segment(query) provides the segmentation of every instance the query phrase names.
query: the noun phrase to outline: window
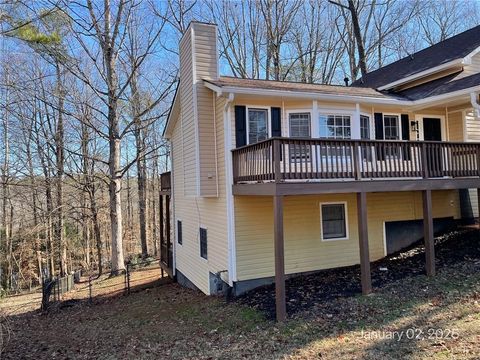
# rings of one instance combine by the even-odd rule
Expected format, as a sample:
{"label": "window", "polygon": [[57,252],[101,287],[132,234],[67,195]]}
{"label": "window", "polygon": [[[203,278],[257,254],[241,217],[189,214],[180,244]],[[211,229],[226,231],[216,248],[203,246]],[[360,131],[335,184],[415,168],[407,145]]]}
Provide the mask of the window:
{"label": "window", "polygon": [[268,113],[266,109],[256,109],[252,108],[248,110],[248,143],[253,144],[267,139],[268,135]]}
{"label": "window", "polygon": [[[350,116],[346,115],[319,115],[320,136],[321,138],[342,139],[351,139],[351,125]],[[350,148],[344,145],[334,146],[329,145],[327,146],[322,146],[320,150],[322,156],[332,159],[339,156],[345,159],[351,156]]]}
{"label": "window", "polygon": [[[360,135],[361,139],[365,140],[370,139],[370,120],[369,116],[364,115],[360,115]],[[361,149],[361,155],[363,160],[371,161],[372,155],[372,150],[371,148],[366,146],[362,146]]]}
{"label": "window", "polygon": [[324,138],[343,139],[350,139],[351,135],[350,116],[340,115],[319,115],[320,129],[320,137]]}
{"label": "window", "polygon": [[360,117],[360,131],[361,139],[370,139],[370,119],[368,116],[362,115]]}
{"label": "window", "polygon": [[[400,140],[399,127],[399,117],[395,115],[384,115],[384,140]],[[386,146],[385,152],[387,157],[400,157],[398,146]]]}
{"label": "window", "polygon": [[290,137],[299,138],[310,138],[310,113],[290,113],[289,116],[289,121]]}
{"label": "window", "polygon": [[177,240],[178,244],[182,245],[183,241],[182,221],[178,220],[177,221]]}
{"label": "window", "polygon": [[399,132],[399,121],[398,116],[392,115],[385,115],[384,118],[384,139],[387,140],[398,140],[400,139]]}
{"label": "window", "polygon": [[[289,116],[289,127],[290,137],[295,138],[310,138],[310,128],[311,124],[310,117],[310,113],[290,113]],[[299,145],[290,145],[290,156],[292,160],[297,160],[308,159],[310,155],[310,150],[308,146],[297,144]]]}
{"label": "window", "polygon": [[335,204],[321,204],[321,220],[322,240],[331,240],[348,239],[347,229],[346,208],[346,203],[339,203]]}
{"label": "window", "polygon": [[207,259],[207,229],[203,228],[200,228],[200,256],[205,259]]}

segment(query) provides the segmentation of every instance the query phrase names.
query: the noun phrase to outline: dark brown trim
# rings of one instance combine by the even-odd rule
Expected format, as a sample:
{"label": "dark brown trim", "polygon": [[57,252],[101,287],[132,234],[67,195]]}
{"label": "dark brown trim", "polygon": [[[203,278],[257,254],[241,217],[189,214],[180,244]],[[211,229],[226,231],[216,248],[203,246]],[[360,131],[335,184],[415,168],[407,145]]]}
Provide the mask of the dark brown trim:
{"label": "dark brown trim", "polygon": [[425,255],[426,257],[426,272],[428,276],[435,276],[435,261],[434,238],[433,226],[432,209],[432,199],[431,190],[423,190],[422,193],[423,206],[424,226]]}
{"label": "dark brown trim", "polygon": [[233,182],[237,184],[265,181],[280,183],[291,180],[307,181],[316,180],[323,181],[327,180],[346,181],[365,179],[394,180],[407,179],[456,178],[479,177],[480,167],[477,158],[480,153],[480,144],[470,143],[407,141],[375,140],[279,138],[275,137],[267,140],[232,150],[233,162]]}
{"label": "dark brown trim", "polygon": [[418,178],[420,179],[396,180],[371,180],[349,181],[298,182],[270,183],[240,184],[233,185],[233,195],[252,195],[263,196],[286,195],[308,195],[338,193],[377,192],[413,191],[432,190],[442,190],[457,189],[480,188],[480,178],[446,178],[426,179]]}
{"label": "dark brown trim", "polygon": [[357,193],[357,204],[358,226],[360,258],[361,276],[362,293],[365,295],[371,293],[372,289],[371,278],[371,274],[369,254],[368,231],[367,203],[367,197],[365,192],[360,192],[362,193]]}
{"label": "dark brown trim", "polygon": [[285,287],[285,276],[284,253],[284,243],[283,220],[283,196],[273,196],[274,222],[274,241],[275,263],[275,282],[276,304],[276,317],[277,321],[282,322],[286,320],[286,310]]}

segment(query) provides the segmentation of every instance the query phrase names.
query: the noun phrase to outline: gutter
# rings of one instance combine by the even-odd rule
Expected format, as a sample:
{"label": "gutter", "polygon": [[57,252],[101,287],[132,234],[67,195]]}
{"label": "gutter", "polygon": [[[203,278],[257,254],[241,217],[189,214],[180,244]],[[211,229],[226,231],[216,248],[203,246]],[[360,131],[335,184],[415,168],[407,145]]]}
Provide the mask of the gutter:
{"label": "gutter", "polygon": [[[224,156],[225,166],[226,198],[227,232],[228,271],[228,283],[231,288],[237,279],[236,268],[236,249],[235,228],[234,199],[232,191],[233,181],[232,152],[231,154],[232,144],[232,137],[231,120],[229,115],[232,102],[234,101],[234,93],[228,93],[228,94],[222,93],[226,100],[223,111],[224,123],[224,148],[225,152]],[[221,88],[219,93],[218,91],[216,96],[222,96]]]}
{"label": "gutter", "polygon": [[349,95],[327,94],[316,92],[281,90],[258,88],[235,87],[229,86],[223,87],[204,81],[204,86],[216,92],[218,97],[223,93],[265,96],[286,97],[309,99],[313,100],[336,101],[365,102],[376,104],[388,105],[407,106],[421,106],[443,101],[456,96],[468,95],[473,92],[480,92],[480,85],[456,91],[416,100],[398,99],[392,97],[388,98],[375,97],[355,95]]}

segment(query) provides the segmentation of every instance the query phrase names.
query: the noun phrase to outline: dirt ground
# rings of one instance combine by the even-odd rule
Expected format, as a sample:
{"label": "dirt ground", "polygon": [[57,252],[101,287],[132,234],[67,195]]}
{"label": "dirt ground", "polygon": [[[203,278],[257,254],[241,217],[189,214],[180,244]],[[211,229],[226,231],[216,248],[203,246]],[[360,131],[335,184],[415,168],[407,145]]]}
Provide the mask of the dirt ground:
{"label": "dirt ground", "polygon": [[[430,279],[420,273],[377,284],[373,295],[363,296],[357,294],[320,299],[314,304],[293,313],[286,324],[277,324],[268,319],[268,312],[239,302],[226,303],[224,299],[205,296],[195,291],[183,288],[176,284],[163,284],[150,289],[134,292],[128,296],[98,296],[93,304],[80,301],[45,315],[33,310],[16,311],[3,320],[3,328],[11,329],[8,345],[1,355],[1,359],[278,359],[451,359],[480,359],[480,258],[466,254],[446,266],[440,266],[437,276]],[[469,241],[480,245],[480,233],[475,230],[468,234]],[[2,302],[2,309],[6,309],[11,299]]]}

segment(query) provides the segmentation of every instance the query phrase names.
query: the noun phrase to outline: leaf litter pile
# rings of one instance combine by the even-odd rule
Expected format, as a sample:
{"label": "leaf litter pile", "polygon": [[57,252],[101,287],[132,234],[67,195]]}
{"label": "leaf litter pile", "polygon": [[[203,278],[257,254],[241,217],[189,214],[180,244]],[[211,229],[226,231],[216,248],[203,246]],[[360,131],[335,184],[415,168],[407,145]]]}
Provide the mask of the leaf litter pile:
{"label": "leaf litter pile", "polygon": [[[307,311],[324,302],[341,297],[355,296],[361,293],[360,265],[347,267],[326,270],[312,274],[290,278],[286,280],[286,290],[287,312],[290,316]],[[407,249],[375,262],[371,263],[372,286],[374,291],[398,280],[425,274],[425,257],[424,246],[422,242],[418,242]],[[478,230],[467,229],[447,233],[435,239],[435,261],[437,270],[448,267],[466,260],[473,261],[480,271],[480,242]],[[238,298],[238,302],[249,306],[264,312],[268,318],[275,319],[275,288],[273,284],[255,289]],[[330,313],[334,314],[343,310],[331,308]]]}

